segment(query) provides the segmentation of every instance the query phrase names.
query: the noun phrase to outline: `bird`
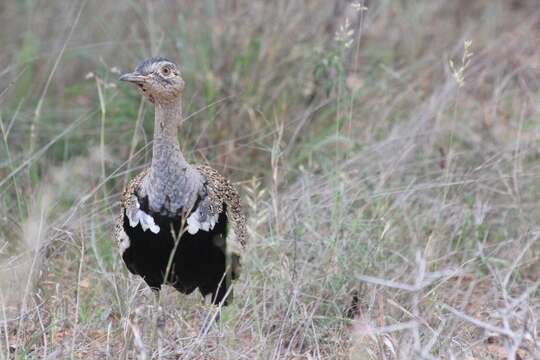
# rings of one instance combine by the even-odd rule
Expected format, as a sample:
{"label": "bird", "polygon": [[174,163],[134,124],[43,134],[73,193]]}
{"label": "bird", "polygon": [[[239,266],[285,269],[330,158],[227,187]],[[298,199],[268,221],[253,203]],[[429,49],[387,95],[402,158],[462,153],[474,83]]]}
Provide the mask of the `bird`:
{"label": "bird", "polygon": [[183,155],[178,138],[178,130],[183,120],[182,109],[182,95],[185,85],[180,68],[176,63],[164,57],[153,57],[142,62],[132,72],[121,75],[119,80],[134,84],[144,96],[154,105],[155,111],[152,157],[150,165],[131,180],[123,193],[121,200],[121,210],[115,228],[115,234],[122,258],[129,272],[142,277],[158,298],[162,285],[170,285],[183,294],[189,294],[198,289],[205,299],[216,305],[227,306],[232,299],[232,281],[239,277],[243,252],[247,241],[246,221],[238,191],[231,182],[209,166],[190,164]]}

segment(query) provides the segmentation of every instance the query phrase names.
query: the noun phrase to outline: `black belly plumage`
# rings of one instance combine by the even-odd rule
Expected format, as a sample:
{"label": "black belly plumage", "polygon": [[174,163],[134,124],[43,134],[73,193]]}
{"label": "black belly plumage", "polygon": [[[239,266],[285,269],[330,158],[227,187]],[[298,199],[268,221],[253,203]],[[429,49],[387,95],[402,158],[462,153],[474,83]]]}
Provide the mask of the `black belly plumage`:
{"label": "black belly plumage", "polygon": [[[122,256],[125,263],[130,272],[141,276],[152,289],[159,290],[164,283],[174,286],[180,292],[188,294],[198,288],[203,296],[212,294],[212,302],[216,305],[220,303],[227,304],[227,299],[223,301],[227,293],[227,280],[225,274],[226,267],[225,242],[227,219],[225,210],[221,213],[215,226],[211,231],[200,230],[193,235],[184,230],[174,254],[172,254],[175,244],[174,234],[179,234],[183,221],[181,216],[170,217],[146,210],[160,228],[159,232],[155,234],[148,230],[144,232],[140,224],[132,228],[124,211],[123,218],[123,228],[130,240],[130,245],[124,252]],[[165,277],[170,257],[173,257],[166,282]]]}

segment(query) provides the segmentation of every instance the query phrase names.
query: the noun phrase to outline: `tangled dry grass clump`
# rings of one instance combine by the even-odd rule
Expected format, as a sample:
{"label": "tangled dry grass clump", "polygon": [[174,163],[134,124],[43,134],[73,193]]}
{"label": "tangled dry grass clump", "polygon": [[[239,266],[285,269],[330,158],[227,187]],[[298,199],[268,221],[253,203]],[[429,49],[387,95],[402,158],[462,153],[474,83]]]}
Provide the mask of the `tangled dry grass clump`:
{"label": "tangled dry grass clump", "polygon": [[[185,0],[154,2],[31,2],[0,5],[1,42],[0,69],[0,357],[9,358],[309,359],[535,359],[540,357],[540,327],[539,133],[540,12],[535,1],[303,1]],[[150,161],[151,111],[131,89],[115,86],[118,68],[130,68],[140,59],[160,52],[180,61],[186,81],[186,118],[181,131],[181,143],[191,159],[209,163],[237,181],[247,207],[251,239],[242,277],[235,289],[235,304],[223,310],[205,306],[195,297],[164,291],[166,326],[157,343],[152,342],[153,295],[124,269],[112,239],[112,225],[122,187]]]}

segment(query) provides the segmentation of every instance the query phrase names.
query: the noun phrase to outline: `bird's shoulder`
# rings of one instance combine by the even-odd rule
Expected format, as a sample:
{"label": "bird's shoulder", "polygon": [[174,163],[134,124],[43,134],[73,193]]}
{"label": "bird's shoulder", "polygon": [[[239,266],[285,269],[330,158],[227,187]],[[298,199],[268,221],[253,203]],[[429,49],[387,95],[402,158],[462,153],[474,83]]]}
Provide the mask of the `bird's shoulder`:
{"label": "bird's shoulder", "polygon": [[134,199],[134,195],[136,195],[141,185],[144,178],[148,172],[148,168],[142,171],[129,182],[123,193],[121,201],[122,209],[127,209],[133,206]]}
{"label": "bird's shoulder", "polygon": [[212,204],[212,210],[217,213],[222,211],[223,203],[230,207],[237,207],[241,209],[240,197],[234,185],[226,178],[217,171],[209,166],[205,165],[200,165],[195,168],[204,176],[206,183],[206,187],[209,198]]}
{"label": "bird's shoulder", "polygon": [[225,203],[227,210],[227,215],[230,219],[233,225],[236,235],[242,246],[244,247],[247,239],[246,218],[244,214],[239,194],[235,186],[226,178],[217,171],[211,167],[206,165],[199,165],[195,168],[205,177],[207,190],[207,194],[211,208],[214,213],[219,213],[223,210],[223,206]]}
{"label": "bird's shoulder", "polygon": [[124,191],[121,198],[121,210],[119,214],[115,223],[114,235],[120,245],[121,251],[122,253],[129,245],[129,241],[123,227],[123,221],[125,210],[133,207],[136,198],[134,196],[139,188],[143,179],[147,173],[149,169],[145,169],[130,181]]}

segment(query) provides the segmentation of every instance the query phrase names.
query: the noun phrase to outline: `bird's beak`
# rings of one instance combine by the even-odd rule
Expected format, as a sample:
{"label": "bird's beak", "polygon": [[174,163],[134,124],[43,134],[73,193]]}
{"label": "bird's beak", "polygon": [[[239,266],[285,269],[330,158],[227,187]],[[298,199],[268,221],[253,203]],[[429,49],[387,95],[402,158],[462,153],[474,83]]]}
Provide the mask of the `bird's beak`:
{"label": "bird's beak", "polygon": [[119,80],[124,81],[135,83],[141,83],[147,80],[147,76],[140,74],[136,72],[132,72],[134,73],[127,73],[120,76]]}

